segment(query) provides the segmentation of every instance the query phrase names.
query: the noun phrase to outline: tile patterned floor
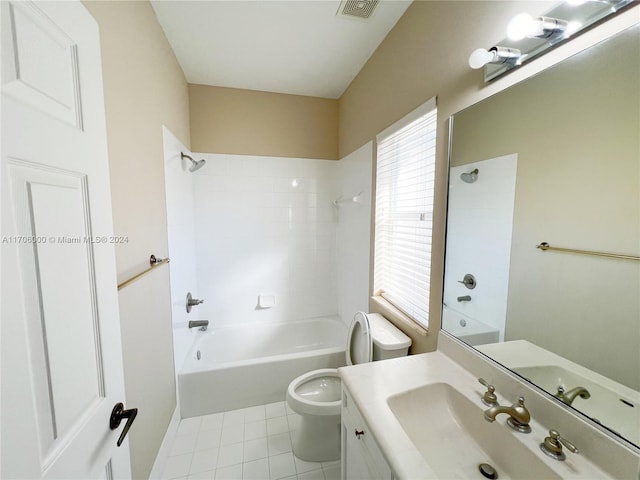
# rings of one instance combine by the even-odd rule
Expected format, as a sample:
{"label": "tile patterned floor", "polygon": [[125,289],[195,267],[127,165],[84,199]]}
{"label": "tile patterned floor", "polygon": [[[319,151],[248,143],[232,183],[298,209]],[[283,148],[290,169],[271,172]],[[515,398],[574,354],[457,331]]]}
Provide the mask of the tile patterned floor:
{"label": "tile patterned floor", "polygon": [[197,479],[222,480],[340,480],[340,461],[320,463],[302,461],[292,454],[292,434],[299,424],[300,416],[289,410],[285,402],[275,403],[198,417],[185,419],[180,422],[162,477],[163,479],[190,480]]}

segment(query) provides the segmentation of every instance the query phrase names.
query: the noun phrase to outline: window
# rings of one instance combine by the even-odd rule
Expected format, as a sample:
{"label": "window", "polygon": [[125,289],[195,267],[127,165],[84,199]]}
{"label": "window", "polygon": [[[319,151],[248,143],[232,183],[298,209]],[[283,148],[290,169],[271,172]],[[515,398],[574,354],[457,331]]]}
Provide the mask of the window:
{"label": "window", "polygon": [[428,327],[431,250],[437,114],[435,97],[377,136],[377,161],[374,258],[374,294],[382,297],[422,326]]}

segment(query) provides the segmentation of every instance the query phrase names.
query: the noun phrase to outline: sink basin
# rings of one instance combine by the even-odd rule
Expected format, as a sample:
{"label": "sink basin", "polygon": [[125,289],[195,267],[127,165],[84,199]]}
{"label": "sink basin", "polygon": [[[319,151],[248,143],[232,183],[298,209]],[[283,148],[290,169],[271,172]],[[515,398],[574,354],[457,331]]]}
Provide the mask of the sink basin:
{"label": "sink basin", "polygon": [[491,465],[496,471],[499,479],[529,479],[533,478],[556,479],[561,478],[527,447],[515,439],[514,435],[523,435],[512,431],[504,425],[504,418],[498,418],[493,424],[485,421],[483,415],[484,407],[479,400],[477,404],[446,383],[437,383],[422,386],[387,398],[387,404],[416,448],[438,477],[449,479],[484,479],[479,470],[479,465],[485,463]]}
{"label": "sink basin", "polygon": [[606,387],[594,379],[590,379],[557,365],[538,365],[512,368],[515,372],[553,394],[557,392],[558,386],[562,386],[567,390],[580,386],[585,387],[591,395],[588,399],[577,397],[571,405],[575,408],[619,434],[638,444],[640,443],[640,407],[637,399],[622,391],[616,391]]}

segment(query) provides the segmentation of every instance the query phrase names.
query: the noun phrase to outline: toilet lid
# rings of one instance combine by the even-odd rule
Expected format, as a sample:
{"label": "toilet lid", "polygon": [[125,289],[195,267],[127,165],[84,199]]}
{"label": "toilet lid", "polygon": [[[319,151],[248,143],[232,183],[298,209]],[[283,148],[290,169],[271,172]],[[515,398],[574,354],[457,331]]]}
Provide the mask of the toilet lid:
{"label": "toilet lid", "polygon": [[354,365],[363,363],[367,363],[372,361],[373,348],[370,325],[367,315],[363,312],[357,312],[354,317],[350,325],[346,350],[346,359],[347,365]]}

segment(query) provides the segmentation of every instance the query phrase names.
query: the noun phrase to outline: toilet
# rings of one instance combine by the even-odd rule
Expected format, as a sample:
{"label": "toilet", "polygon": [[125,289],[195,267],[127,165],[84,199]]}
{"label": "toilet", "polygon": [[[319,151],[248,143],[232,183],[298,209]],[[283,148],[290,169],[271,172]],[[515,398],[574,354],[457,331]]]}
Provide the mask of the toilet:
{"label": "toilet", "polygon": [[[336,369],[318,369],[299,376],[289,384],[286,397],[289,408],[301,416],[301,422],[293,437],[293,452],[299,459],[315,462],[335,461],[340,455],[341,380]],[[346,365],[352,365],[406,356],[412,340],[381,315],[376,313],[368,314],[357,312],[352,320],[347,338],[346,355]]]}

